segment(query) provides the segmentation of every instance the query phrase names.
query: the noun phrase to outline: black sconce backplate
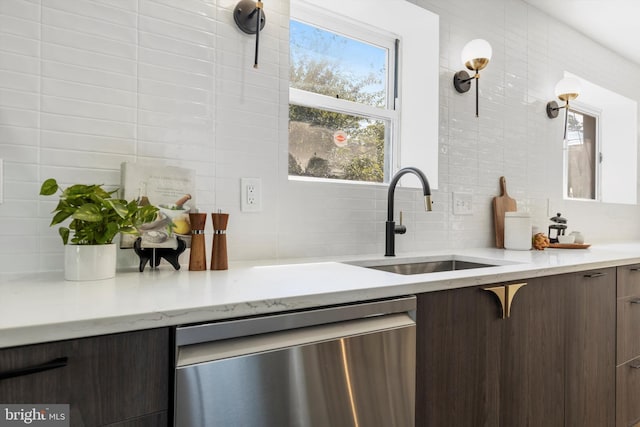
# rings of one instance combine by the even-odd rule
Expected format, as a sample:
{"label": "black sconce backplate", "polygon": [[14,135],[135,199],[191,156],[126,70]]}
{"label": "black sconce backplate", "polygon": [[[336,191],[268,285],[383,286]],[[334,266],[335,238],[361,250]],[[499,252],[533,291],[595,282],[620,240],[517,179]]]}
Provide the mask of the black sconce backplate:
{"label": "black sconce backplate", "polygon": [[[255,34],[257,29],[256,21],[257,21],[254,15],[256,12],[256,2],[252,0],[241,0],[236,6],[233,13],[236,24],[242,31],[248,34]],[[266,21],[264,13],[262,11],[260,22],[260,31],[264,28]]]}

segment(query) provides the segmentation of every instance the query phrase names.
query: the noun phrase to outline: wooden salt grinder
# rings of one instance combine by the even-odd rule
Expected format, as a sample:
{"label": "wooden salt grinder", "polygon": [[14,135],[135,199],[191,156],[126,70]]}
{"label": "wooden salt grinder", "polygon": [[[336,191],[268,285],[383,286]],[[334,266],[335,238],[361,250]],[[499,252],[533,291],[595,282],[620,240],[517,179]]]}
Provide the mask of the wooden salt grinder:
{"label": "wooden salt grinder", "polygon": [[189,216],[191,228],[191,248],[189,262],[189,271],[202,271],[207,269],[206,262],[206,255],[204,231],[207,214],[205,213],[189,213]]}
{"label": "wooden salt grinder", "polygon": [[214,231],[210,270],[227,270],[228,268],[226,230],[228,222],[229,214],[222,213],[211,213],[212,216]]}

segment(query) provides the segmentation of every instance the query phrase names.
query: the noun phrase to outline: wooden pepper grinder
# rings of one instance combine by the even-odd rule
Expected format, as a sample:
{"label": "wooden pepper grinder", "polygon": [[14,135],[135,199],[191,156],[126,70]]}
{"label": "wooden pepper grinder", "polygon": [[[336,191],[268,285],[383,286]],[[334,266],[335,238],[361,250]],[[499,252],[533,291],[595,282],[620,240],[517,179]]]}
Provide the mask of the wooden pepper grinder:
{"label": "wooden pepper grinder", "polygon": [[207,214],[205,213],[189,213],[189,217],[191,226],[191,248],[189,262],[189,271],[202,271],[207,269],[206,262],[206,255],[204,231]]}
{"label": "wooden pepper grinder", "polygon": [[226,230],[228,222],[229,214],[223,213],[219,210],[218,213],[211,213],[212,216],[214,231],[211,262],[210,266],[211,270],[227,270],[228,268]]}

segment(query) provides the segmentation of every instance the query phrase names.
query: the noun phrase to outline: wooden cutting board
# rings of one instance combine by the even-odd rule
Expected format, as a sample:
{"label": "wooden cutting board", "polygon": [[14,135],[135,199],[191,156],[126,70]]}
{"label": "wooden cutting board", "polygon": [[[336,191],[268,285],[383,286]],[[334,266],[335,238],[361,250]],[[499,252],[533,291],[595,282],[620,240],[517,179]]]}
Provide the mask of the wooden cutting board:
{"label": "wooden cutting board", "polygon": [[507,191],[506,180],[504,176],[501,176],[499,180],[501,192],[500,196],[493,197],[494,222],[496,246],[498,248],[504,248],[504,226],[505,212],[510,212],[517,211],[517,205],[515,200],[508,195]]}

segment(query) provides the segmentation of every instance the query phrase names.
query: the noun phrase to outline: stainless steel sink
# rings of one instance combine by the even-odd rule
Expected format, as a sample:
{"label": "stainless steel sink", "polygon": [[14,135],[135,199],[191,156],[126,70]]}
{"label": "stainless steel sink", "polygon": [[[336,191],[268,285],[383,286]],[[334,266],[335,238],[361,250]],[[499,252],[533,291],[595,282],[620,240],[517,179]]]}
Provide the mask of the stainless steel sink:
{"label": "stainless steel sink", "polygon": [[442,261],[434,261],[397,264],[370,266],[369,268],[401,274],[407,275],[428,273],[469,269],[491,267],[495,265],[465,261],[455,260],[444,260]]}
{"label": "stainless steel sink", "polygon": [[391,260],[364,261],[354,262],[350,262],[347,264],[405,275],[421,274],[461,270],[491,267],[494,267],[502,264],[486,262],[483,260],[464,260],[452,258],[440,259],[426,259],[412,259],[398,260],[396,263]]}

